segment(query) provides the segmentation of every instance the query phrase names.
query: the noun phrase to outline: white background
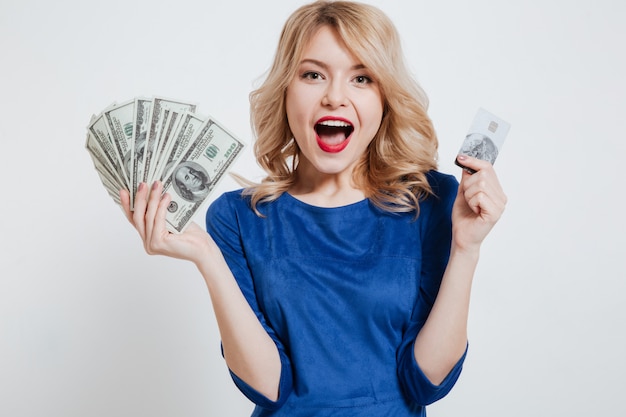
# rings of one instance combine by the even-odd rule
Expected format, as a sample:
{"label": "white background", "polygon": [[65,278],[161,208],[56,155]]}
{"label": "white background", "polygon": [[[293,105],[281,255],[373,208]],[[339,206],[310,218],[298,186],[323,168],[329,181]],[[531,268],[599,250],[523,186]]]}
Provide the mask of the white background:
{"label": "white background", "polygon": [[[282,23],[302,1],[151,1],[0,0],[0,172],[3,182],[0,211],[0,415],[62,417],[103,416],[246,416],[252,408],[231,382],[219,351],[219,340],[206,287],[193,266],[182,261],[146,255],[134,230],[105,192],[83,147],[88,119],[111,103],[142,95],[159,95],[198,102],[202,113],[211,114],[247,143],[251,143],[247,96],[269,66]],[[452,161],[478,107],[484,107],[513,125],[495,166],[510,200],[505,214],[485,243],[474,286],[470,322],[470,350],[461,379],[448,397],[429,408],[429,416],[622,416],[625,361],[626,227],[623,204],[623,162],[626,151],[626,58],[626,3],[618,0],[545,1],[379,1],[373,1],[393,19],[401,34],[409,64],[431,99],[430,113],[440,138],[440,170],[460,175]],[[259,178],[250,145],[233,169],[253,179]],[[238,186],[228,177],[212,197]]]}

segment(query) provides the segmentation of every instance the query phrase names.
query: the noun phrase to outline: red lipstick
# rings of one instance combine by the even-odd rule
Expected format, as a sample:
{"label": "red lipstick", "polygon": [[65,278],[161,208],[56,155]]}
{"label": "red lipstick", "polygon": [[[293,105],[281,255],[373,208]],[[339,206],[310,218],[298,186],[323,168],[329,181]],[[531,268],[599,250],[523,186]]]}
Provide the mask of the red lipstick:
{"label": "red lipstick", "polygon": [[348,120],[343,118],[331,116],[326,116],[319,119],[315,124],[316,138],[318,145],[323,152],[332,153],[336,153],[340,152],[346,148],[350,141],[351,135],[354,129],[352,123]]}

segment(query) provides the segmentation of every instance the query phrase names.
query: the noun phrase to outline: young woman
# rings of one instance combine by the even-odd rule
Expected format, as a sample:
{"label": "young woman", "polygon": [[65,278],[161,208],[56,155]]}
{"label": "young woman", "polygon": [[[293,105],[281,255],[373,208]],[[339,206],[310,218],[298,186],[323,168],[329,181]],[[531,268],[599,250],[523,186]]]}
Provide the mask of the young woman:
{"label": "young woman", "polygon": [[506,200],[490,163],[459,155],[463,164],[477,172],[472,175],[464,171],[459,185],[454,177],[436,171],[437,138],[426,112],[426,97],[407,71],[395,27],[379,9],[358,3],[318,1],[300,8],[286,21],[272,68],[262,86],[251,94],[251,113],[256,135],[255,155],[267,174],[263,182],[220,196],[207,211],[207,233],[195,224],[178,236],[165,230],[165,215],[170,196],[161,196],[162,184],[140,185],[131,213],[128,192],[120,193],[128,218],[142,237],[146,251],[194,261],[207,284],[220,330],[224,358],[239,389],[256,404],[254,416],[425,416],[425,406],[445,396],[459,377],[467,346],[467,321],[471,284],[482,241],[503,212]]}

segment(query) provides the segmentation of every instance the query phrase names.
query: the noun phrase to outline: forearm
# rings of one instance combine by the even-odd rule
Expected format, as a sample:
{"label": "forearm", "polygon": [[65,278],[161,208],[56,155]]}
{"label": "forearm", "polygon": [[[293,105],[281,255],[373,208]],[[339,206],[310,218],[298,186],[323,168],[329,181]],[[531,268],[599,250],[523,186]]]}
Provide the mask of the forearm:
{"label": "forearm", "polygon": [[206,281],[219,329],[226,362],[230,370],[252,387],[274,402],[278,397],[278,390],[281,372],[281,363],[277,347],[263,327],[242,293],[237,283],[217,246],[213,243],[210,249],[214,256],[207,256],[205,261],[195,263]]}
{"label": "forearm", "polygon": [[281,363],[277,346],[265,330],[241,291],[218,246],[208,233],[193,222],[184,233],[174,234],[167,231],[165,225],[167,208],[171,200],[169,194],[162,195],[162,182],[155,182],[150,189],[143,183],[139,185],[133,212],[130,208],[130,194],[125,190],[120,190],[120,198],[122,206],[129,221],[135,227],[143,241],[146,252],[154,255],[159,254],[193,262],[202,274],[209,290],[223,345],[225,358],[229,367],[236,375],[250,386],[273,401],[277,399],[281,372]]}
{"label": "forearm", "polygon": [[414,352],[416,360],[425,374],[433,384],[437,385],[442,382],[463,354],[467,345],[467,326],[470,300],[471,286],[479,255],[479,248],[460,250],[453,245],[449,261],[443,276],[440,288],[432,309],[423,327],[416,338]]}

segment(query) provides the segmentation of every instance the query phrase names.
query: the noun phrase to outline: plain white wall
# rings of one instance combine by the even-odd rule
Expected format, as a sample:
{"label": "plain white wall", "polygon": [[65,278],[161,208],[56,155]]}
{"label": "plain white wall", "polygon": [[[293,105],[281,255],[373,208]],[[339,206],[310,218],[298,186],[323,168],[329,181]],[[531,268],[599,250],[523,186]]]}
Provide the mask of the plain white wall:
{"label": "plain white wall", "polygon": [[[199,102],[201,112],[211,114],[250,145],[247,96],[269,65],[283,20],[303,1],[151,1],[0,0],[0,128],[2,193],[0,211],[0,416],[103,417],[108,416],[246,416],[252,405],[234,388],[220,354],[218,335],[205,285],[192,265],[176,260],[145,255],[136,234],[103,189],[83,145],[89,117],[109,104],[139,95],[161,95]],[[410,66],[431,99],[430,111],[440,138],[441,171],[460,174],[452,162],[477,107],[483,106],[513,125],[496,165],[510,201],[504,216],[486,242],[474,286],[470,322],[470,351],[462,377],[451,395],[429,408],[429,416],[622,416],[626,343],[624,339],[626,254],[622,164],[626,150],[626,58],[626,3],[616,0],[502,2],[497,0],[404,2],[371,0],[391,16],[401,33]],[[249,147],[233,169],[256,180],[259,175]],[[212,197],[238,186],[227,178]]]}

